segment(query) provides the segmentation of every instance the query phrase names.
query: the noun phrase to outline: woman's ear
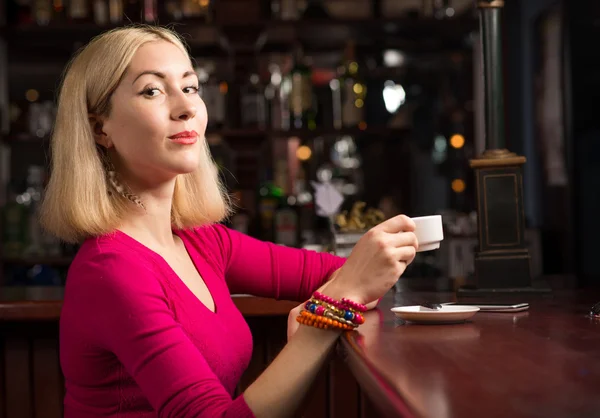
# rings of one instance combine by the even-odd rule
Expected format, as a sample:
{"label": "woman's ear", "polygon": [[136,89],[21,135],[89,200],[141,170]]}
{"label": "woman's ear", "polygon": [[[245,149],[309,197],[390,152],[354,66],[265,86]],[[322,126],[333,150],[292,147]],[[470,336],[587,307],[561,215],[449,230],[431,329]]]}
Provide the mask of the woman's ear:
{"label": "woman's ear", "polygon": [[103,122],[101,118],[95,115],[89,114],[89,121],[94,137],[95,142],[100,145],[107,149],[112,147],[112,142],[108,136],[103,129]]}

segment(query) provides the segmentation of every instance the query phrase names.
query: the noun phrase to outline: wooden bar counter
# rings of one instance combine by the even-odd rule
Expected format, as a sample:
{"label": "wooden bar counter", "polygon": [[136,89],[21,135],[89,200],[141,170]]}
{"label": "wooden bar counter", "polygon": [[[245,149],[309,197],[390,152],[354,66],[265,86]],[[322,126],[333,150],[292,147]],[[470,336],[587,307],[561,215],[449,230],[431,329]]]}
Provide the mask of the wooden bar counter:
{"label": "wooden bar counter", "polygon": [[[59,361],[58,338],[58,321],[62,304],[63,289],[50,287],[30,288],[0,288],[0,418],[62,418],[62,405],[64,393],[64,383]],[[238,394],[256,379],[285,345],[287,340],[287,323],[289,311],[299,304],[295,302],[283,301],[240,295],[235,295],[234,301],[244,316],[252,332],[254,347],[251,361],[238,386]],[[314,418],[377,418],[373,405],[362,393],[357,382],[343,361],[334,355],[331,360],[319,375],[308,398],[304,404],[303,416]]]}
{"label": "wooden bar counter", "polygon": [[592,305],[600,300],[600,291],[553,293],[533,299],[516,294],[508,298],[513,302],[530,301],[530,310],[519,313],[478,313],[467,323],[452,325],[411,325],[397,319],[389,309],[394,306],[415,305],[421,301],[446,302],[456,300],[454,294],[426,294],[404,293],[389,294],[382,302],[378,310],[367,313],[366,323],[355,332],[345,334],[337,350],[346,361],[365,392],[386,417],[410,416],[440,418],[461,417],[600,417],[600,321],[587,316]]}

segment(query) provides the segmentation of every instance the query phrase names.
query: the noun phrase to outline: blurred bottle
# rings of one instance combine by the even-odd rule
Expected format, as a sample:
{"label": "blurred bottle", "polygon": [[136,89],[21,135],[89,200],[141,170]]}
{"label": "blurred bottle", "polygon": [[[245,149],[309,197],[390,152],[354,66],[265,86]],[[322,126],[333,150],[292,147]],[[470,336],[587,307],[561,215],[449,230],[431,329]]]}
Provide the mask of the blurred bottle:
{"label": "blurred bottle", "polygon": [[260,81],[259,75],[255,73],[251,74],[247,83],[241,88],[241,119],[243,127],[249,128],[266,129],[266,103],[265,90]]}
{"label": "blurred bottle", "polygon": [[11,183],[8,187],[8,200],[2,211],[3,253],[4,257],[20,257],[23,253],[25,249],[27,241],[28,222],[27,209],[19,195],[18,190],[15,184]]}
{"label": "blurred bottle", "polygon": [[269,170],[265,170],[265,174],[263,176],[263,181],[259,184],[257,200],[258,206],[257,210],[258,218],[258,236],[263,240],[272,242],[276,242],[275,229],[275,213],[279,205],[281,199],[283,195],[282,190],[275,185],[270,177]]}
{"label": "blurred bottle", "polygon": [[226,120],[228,88],[228,84],[225,80],[218,76],[218,72],[214,62],[208,62],[197,68],[196,72],[200,82],[200,89],[199,93],[206,106],[208,114],[208,127],[214,129],[219,129],[224,127]]}
{"label": "blurred bottle", "polygon": [[182,3],[181,0],[166,0],[164,5],[165,13],[169,20],[175,20],[177,21],[182,19],[183,17]]}
{"label": "blurred bottle", "polygon": [[235,207],[235,211],[230,220],[230,227],[235,230],[244,234],[250,234],[250,217],[245,205],[242,194],[240,190],[236,190],[233,194],[232,198]]}
{"label": "blurred bottle", "polygon": [[289,129],[290,125],[290,121],[289,98],[291,90],[291,80],[284,78],[279,65],[273,63],[269,66],[270,76],[270,81],[265,90],[265,96],[267,101],[269,126],[275,131],[284,131]]}
{"label": "blurred bottle", "polygon": [[52,5],[50,1],[46,0],[34,0],[33,11],[34,19],[36,23],[41,26],[44,26],[49,24],[52,18]]}
{"label": "blurred bottle", "polygon": [[312,72],[310,67],[306,62],[302,48],[299,44],[295,47],[294,54],[294,65],[289,75],[291,82],[290,105],[290,125],[292,129],[307,129],[314,130],[316,127],[316,104],[314,98],[312,82]]}
{"label": "blurred bottle", "polygon": [[108,4],[106,0],[93,0],[93,9],[94,23],[100,26],[104,26],[108,24],[109,20],[109,11]]}
{"label": "blurred bottle", "polygon": [[87,0],[70,0],[68,7],[68,15],[71,20],[78,21],[85,21],[89,20],[90,16],[89,4]]}
{"label": "blurred bottle", "polygon": [[24,203],[27,208],[27,222],[28,224],[27,245],[24,252],[24,256],[40,256],[46,254],[46,250],[41,226],[38,217],[38,210],[42,197],[45,172],[44,167],[32,165],[28,167],[27,184],[25,192],[21,195]]}
{"label": "blurred bottle", "polygon": [[124,11],[123,0],[108,0],[109,18],[111,24],[120,24],[123,20]]}

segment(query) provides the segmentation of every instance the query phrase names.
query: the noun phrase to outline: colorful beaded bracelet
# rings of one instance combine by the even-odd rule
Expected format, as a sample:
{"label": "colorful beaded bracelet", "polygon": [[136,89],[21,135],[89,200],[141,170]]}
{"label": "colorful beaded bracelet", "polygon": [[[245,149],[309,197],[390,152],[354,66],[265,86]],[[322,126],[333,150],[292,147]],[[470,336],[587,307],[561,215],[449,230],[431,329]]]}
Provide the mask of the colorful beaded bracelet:
{"label": "colorful beaded bracelet", "polygon": [[343,309],[345,310],[349,309],[361,312],[366,312],[367,310],[366,305],[355,302],[348,299],[344,298],[340,301],[338,301],[317,291],[313,295],[314,298],[323,301],[332,305],[339,309]]}
{"label": "colorful beaded bracelet", "polygon": [[304,325],[312,326],[317,328],[328,329],[332,328],[336,329],[345,330],[351,330],[355,327],[340,322],[334,319],[318,316],[306,311],[303,311],[297,316],[296,321]]}
{"label": "colorful beaded bracelet", "polygon": [[304,306],[305,310],[306,310],[318,316],[325,316],[325,314],[329,312],[339,319],[341,319],[357,326],[364,323],[364,317],[360,314],[348,309],[346,310],[339,309],[334,306],[327,303],[324,305],[322,301],[314,301],[314,299],[310,299]]}

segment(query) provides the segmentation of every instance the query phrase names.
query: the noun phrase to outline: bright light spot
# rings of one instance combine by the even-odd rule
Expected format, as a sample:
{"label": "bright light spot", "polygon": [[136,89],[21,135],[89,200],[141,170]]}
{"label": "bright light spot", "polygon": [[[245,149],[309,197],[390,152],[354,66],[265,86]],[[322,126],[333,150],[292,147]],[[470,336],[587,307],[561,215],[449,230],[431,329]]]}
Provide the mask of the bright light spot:
{"label": "bright light spot", "polygon": [[463,147],[465,143],[465,139],[463,135],[459,134],[453,134],[450,139],[450,143],[453,148],[459,149]]}
{"label": "bright light spot", "polygon": [[312,153],[311,149],[307,146],[304,145],[297,148],[296,152],[296,156],[299,160],[304,161],[309,160],[312,154]]}
{"label": "bright light spot", "polygon": [[406,97],[406,93],[404,89],[400,84],[396,84],[392,81],[385,81],[383,92],[383,97],[386,108],[388,112],[392,114],[396,112],[401,105],[405,103]]}
{"label": "bright light spot", "polygon": [[397,50],[385,50],[383,54],[383,59],[385,66],[390,67],[398,67],[403,65],[406,60],[406,56],[401,51]]}
{"label": "bright light spot", "polygon": [[451,186],[452,190],[456,193],[461,193],[465,191],[466,186],[465,182],[461,179],[454,179],[451,184]]}
{"label": "bright light spot", "polygon": [[447,141],[445,137],[441,135],[437,135],[434,140],[434,146],[435,150],[439,152],[443,152],[446,151],[447,147]]}

